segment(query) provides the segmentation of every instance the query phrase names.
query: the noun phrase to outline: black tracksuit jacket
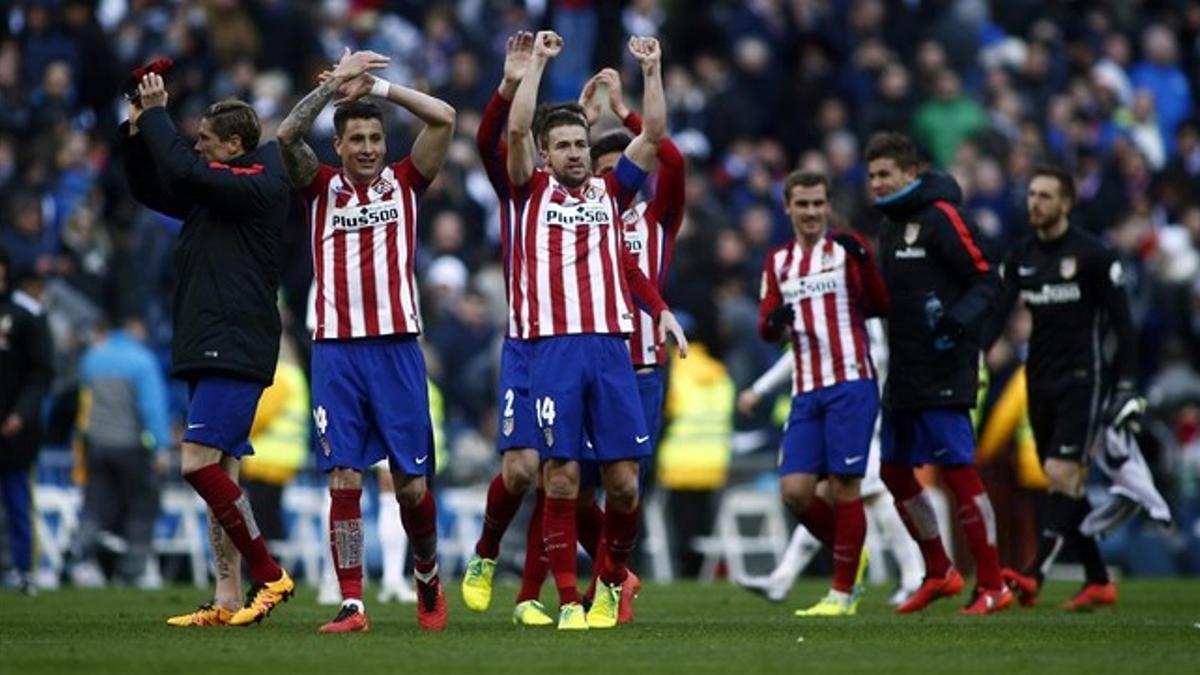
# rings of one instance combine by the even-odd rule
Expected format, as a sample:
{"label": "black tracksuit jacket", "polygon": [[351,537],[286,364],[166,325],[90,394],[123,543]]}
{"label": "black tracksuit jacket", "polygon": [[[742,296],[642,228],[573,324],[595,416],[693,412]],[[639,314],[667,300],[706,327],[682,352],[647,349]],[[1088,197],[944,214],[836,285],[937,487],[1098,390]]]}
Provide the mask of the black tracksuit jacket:
{"label": "black tracksuit jacket", "polygon": [[[891,301],[888,317],[889,369],[884,398],[885,405],[894,410],[918,410],[932,408],[971,408],[976,404],[981,333],[984,321],[999,291],[999,278],[979,246],[976,228],[960,210],[962,193],[954,179],[941,172],[926,172],[902,191],[875,203],[885,217],[880,236],[880,258]],[[942,353],[936,350],[925,307],[933,296],[948,315],[965,329],[953,349]]]}
{"label": "black tracksuit jacket", "polygon": [[120,128],[126,174],[135,198],[151,209],[184,221],[174,252],[176,282],[173,297],[174,328],[172,377],[190,380],[210,374],[239,377],[269,385],[273,379],[282,327],[275,300],[280,284],[283,227],[287,216],[291,189],[277,145],[273,141],[226,163],[204,161],[178,133],[163,107],[147,109],[139,118],[139,134],[130,137],[127,123]]}

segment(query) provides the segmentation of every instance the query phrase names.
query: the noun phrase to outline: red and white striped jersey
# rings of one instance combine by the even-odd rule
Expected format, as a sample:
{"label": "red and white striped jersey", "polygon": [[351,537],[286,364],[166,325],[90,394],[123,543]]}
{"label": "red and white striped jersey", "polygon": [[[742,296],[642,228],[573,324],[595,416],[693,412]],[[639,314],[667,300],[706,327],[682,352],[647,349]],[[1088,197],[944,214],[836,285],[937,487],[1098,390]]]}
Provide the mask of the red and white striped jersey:
{"label": "red and white striped jersey", "polygon": [[876,378],[876,373],[870,352],[865,317],[878,315],[886,309],[887,299],[879,271],[871,260],[860,263],[847,253],[846,249],[828,237],[808,249],[796,241],[770,251],[765,264],[760,315],[760,329],[768,339],[772,338],[765,326],[765,320],[782,302],[792,305],[795,317],[789,331],[796,363],[792,394],[800,394],[843,382]]}
{"label": "red and white striped jersey", "polygon": [[[670,138],[664,138],[660,144],[657,156],[658,163],[653,197],[647,202],[637,204],[622,214],[622,226],[627,250],[633,255],[641,272],[654,283],[660,294],[664,291],[667,272],[673,256],[675,241],[683,220],[685,193],[685,162],[683,156]],[[667,349],[657,344],[654,319],[646,311],[635,311],[633,332],[630,338],[630,350],[634,367],[641,367],[667,364]],[[637,113],[631,111],[624,121],[627,129],[638,134],[643,126]]]}
{"label": "red and white striped jersey", "polygon": [[368,185],[353,185],[345,172],[323,164],[304,192],[311,224],[313,263],[316,286],[316,324],[314,340],[355,338],[420,333],[421,327],[417,287],[414,273],[415,231],[419,200],[429,181],[418,172],[408,157],[400,162],[386,166],[378,177]]}
{"label": "red and white striped jersey", "polygon": [[576,334],[630,334],[633,329],[633,305],[625,272],[623,230],[617,217],[632,201],[634,191],[622,187],[612,171],[603,177],[591,177],[576,190],[560,184],[548,171],[535,169],[527,185],[513,187],[513,198],[522,238],[521,268],[515,278],[524,301],[516,310],[521,337],[527,339]]}
{"label": "red and white striped jersey", "polygon": [[524,303],[519,281],[521,272],[520,221],[516,216],[516,206],[512,198],[506,169],[507,147],[503,137],[511,102],[495,91],[484,109],[476,137],[477,146],[485,171],[498,199],[498,210],[501,256],[503,264],[508,310],[506,335],[511,338],[520,337],[518,318],[519,309]]}

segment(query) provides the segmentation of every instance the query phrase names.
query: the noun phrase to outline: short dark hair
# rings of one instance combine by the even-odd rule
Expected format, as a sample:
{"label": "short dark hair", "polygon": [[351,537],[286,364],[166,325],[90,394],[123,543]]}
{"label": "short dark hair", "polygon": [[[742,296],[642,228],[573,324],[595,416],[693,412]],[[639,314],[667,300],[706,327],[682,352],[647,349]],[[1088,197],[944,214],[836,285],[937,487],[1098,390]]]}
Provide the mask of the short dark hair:
{"label": "short dark hair", "polygon": [[883,131],[873,135],[866,146],[865,154],[868,162],[874,161],[878,159],[892,159],[901,170],[918,166],[920,159],[916,147],[909,138],[899,132]]}
{"label": "short dark hair", "polygon": [[583,107],[575,102],[554,104],[544,104],[538,107],[534,116],[532,130],[540,146],[544,148],[550,130],[562,126],[581,126],[587,133],[590,129]]}
{"label": "short dark hair", "polygon": [[825,174],[813,171],[803,170],[796,170],[789,174],[784,181],[783,194],[785,205],[790,199],[790,193],[796,187],[807,187],[824,186],[827,199],[830,192],[830,184],[828,178]]}
{"label": "short dark hair", "polygon": [[203,115],[203,119],[208,119],[213,132],[221,141],[228,140],[234,133],[240,137],[243,149],[248,152],[257,148],[261,134],[261,127],[258,116],[253,107],[242,101],[234,99],[230,99],[217,102],[209,106]]}
{"label": "short dark hair", "polygon": [[590,145],[590,156],[593,163],[603,156],[612,153],[623,153],[633,139],[632,134],[624,129],[615,129],[604,134]]}
{"label": "short dark hair", "polygon": [[1072,204],[1076,204],[1076,188],[1074,178],[1070,173],[1063,168],[1059,166],[1048,164],[1042,164],[1035,167],[1032,171],[1030,176],[1030,180],[1042,176],[1055,179],[1059,185],[1059,195],[1068,201]]}
{"label": "short dark hair", "polygon": [[338,138],[342,136],[348,121],[352,119],[377,119],[383,125],[383,111],[376,103],[368,100],[360,99],[338,107],[334,115],[334,122],[335,132]]}

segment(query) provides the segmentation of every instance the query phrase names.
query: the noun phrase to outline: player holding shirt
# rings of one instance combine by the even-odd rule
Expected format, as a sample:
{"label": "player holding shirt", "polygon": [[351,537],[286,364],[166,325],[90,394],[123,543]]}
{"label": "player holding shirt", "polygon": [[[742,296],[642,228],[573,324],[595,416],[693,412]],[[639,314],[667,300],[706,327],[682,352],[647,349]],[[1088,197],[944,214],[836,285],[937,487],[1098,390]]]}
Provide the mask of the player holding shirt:
{"label": "player holding shirt", "polygon": [[[1089,452],[1104,427],[1134,427],[1144,408],[1136,389],[1137,364],[1136,339],[1120,261],[1101,241],[1069,223],[1068,215],[1076,199],[1072,174],[1059,167],[1045,166],[1034,169],[1027,192],[1028,217],[1034,232],[1014,246],[1004,263],[1000,305],[985,334],[984,347],[992,347],[1018,300],[1029,308],[1033,321],[1026,367],[1029,414],[1039,456],[1049,483],[1037,555],[1023,570],[1001,570],[1007,584],[1016,592],[1021,605],[1035,605],[1045,575],[1065,542],[1073,548],[1085,570],[1086,582],[1078,594],[1063,605],[1066,610],[1084,610],[1117,602],[1116,586],[1109,577],[1096,538],[1078,531],[1090,508],[1085,491]],[[1111,333],[1118,347],[1111,358],[1106,358],[1102,344]]]}
{"label": "player holding shirt", "polygon": [[[632,332],[633,309],[621,263],[624,246],[619,216],[631,202],[653,162],[665,125],[658,41],[633,37],[629,49],[640,62],[646,81],[646,128],[632,141],[614,170],[603,178],[591,176],[587,122],[575,107],[553,107],[538,117],[537,140],[546,169],[534,169],[534,110],[537,91],[546,64],[562,50],[562,38],[548,30],[535,35],[532,61],[517,90],[510,113],[507,171],[522,228],[520,289],[526,301],[519,313],[521,336],[532,341],[530,389],[540,430],[546,495],[542,537],[560,598],[559,629],[572,630],[614,627],[626,576],[626,564],[638,531],[637,460],[651,451],[624,335]],[[603,536],[610,544],[590,612],[585,616],[576,584],[576,500],[579,488],[579,460],[593,458],[601,463],[608,504]],[[657,308],[661,342],[667,330],[683,345],[682,332],[670,313]],[[595,442],[595,456],[584,447],[584,432]]]}
{"label": "player holding shirt", "polygon": [[[411,542],[418,598],[417,621],[424,630],[442,630],[448,615],[436,561],[436,507],[426,479],[434,473],[434,456],[425,365],[417,340],[421,328],[414,272],[415,231],[419,198],[444,162],[453,134],[456,113],[450,105],[420,92],[372,77],[367,71],[386,66],[388,59],[372,52],[347,52],[333,71],[292,110],[279,129],[279,138],[292,184],[304,192],[312,228],[317,320],[312,357],[313,414],[319,436],[317,465],[331,477],[330,541],[343,604],[336,617],[320,629],[324,634],[367,630],[369,626],[362,600],[363,531],[360,502],[363,472],[385,456],[391,467],[402,522]],[[405,160],[385,164],[386,142],[381,111],[374,102],[357,100],[368,94],[400,105],[425,123]],[[334,117],[334,144],[343,168],[321,165],[303,137],[335,92],[343,96]]]}
{"label": "player holding shirt", "polygon": [[[822,174],[795,172],[784,183],[785,208],[793,224],[795,240],[768,253],[764,269],[759,331],[768,342],[790,336],[795,366],[792,407],[785,431],[779,466],[781,492],[784,502],[809,531],[834,551],[834,582],[827,596],[811,608],[796,613],[801,616],[854,616],[861,592],[859,585],[866,561],[863,546],[866,533],[866,519],[860,490],[879,407],[879,396],[865,318],[886,313],[888,297],[880,275],[865,245],[851,234],[828,235],[828,181]],[[833,506],[816,495],[816,485],[823,476],[828,476]]]}

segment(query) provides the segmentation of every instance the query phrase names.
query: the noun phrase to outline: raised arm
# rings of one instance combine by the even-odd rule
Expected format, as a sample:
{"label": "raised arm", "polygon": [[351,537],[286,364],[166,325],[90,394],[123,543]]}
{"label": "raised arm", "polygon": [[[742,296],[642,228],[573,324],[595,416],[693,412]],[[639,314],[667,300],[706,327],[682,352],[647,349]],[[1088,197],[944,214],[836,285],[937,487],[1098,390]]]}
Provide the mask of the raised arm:
{"label": "raised arm", "polygon": [[506,53],[503,79],[484,109],[476,137],[477,149],[490,182],[499,195],[507,191],[506,145],[504,138],[511,102],[532,58],[533,33],[522,31],[509,37],[506,43]]}
{"label": "raised arm", "polygon": [[[453,136],[456,119],[456,111],[451,105],[437,98],[408,87],[388,82],[386,100],[403,107],[423,122],[425,126],[419,133],[414,141],[410,154],[414,167],[426,179],[431,180],[435,177],[446,159]],[[382,91],[381,85],[375,84],[376,88]],[[382,81],[375,78],[377,83]]]}
{"label": "raised arm", "polygon": [[388,58],[370,51],[351,54],[347,47],[338,66],[323,77],[320,85],[311,91],[291,110],[278,129],[277,138],[280,145],[283,159],[291,184],[296,188],[308,187],[317,172],[318,162],[316,155],[304,139],[311,129],[314,120],[343,84],[369,70],[384,67],[388,64]]}
{"label": "raised arm", "polygon": [[625,154],[632,162],[645,171],[653,170],[660,143],[665,135],[666,121],[666,110],[661,71],[661,48],[656,38],[635,38],[630,39],[630,50],[640,63],[644,81],[643,108],[643,129],[633,140],[626,149]]}
{"label": "raised arm", "polygon": [[181,220],[187,215],[190,205],[186,200],[182,199],[163,183],[144,139],[138,132],[138,119],[142,111],[139,105],[129,102],[129,120],[120,126],[119,133],[123,155],[123,168],[132,194],[136,201],[153,210],[168,216]]}
{"label": "raised arm", "polygon": [[517,88],[509,114],[507,171],[510,184],[514,186],[522,186],[528,183],[533,174],[534,164],[534,144],[532,125],[540,80],[549,61],[561,52],[563,45],[562,37],[552,31],[539,31],[534,38],[532,59],[524,76]]}

